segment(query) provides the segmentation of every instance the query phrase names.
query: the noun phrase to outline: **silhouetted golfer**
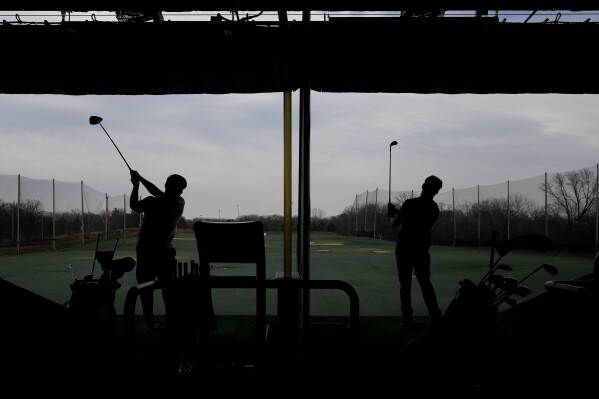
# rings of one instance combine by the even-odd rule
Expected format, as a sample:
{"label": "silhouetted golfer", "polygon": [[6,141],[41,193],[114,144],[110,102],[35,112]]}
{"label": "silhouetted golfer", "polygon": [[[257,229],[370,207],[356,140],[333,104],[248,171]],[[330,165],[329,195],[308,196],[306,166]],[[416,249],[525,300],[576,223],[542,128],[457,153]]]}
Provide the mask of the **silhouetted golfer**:
{"label": "silhouetted golfer", "polygon": [[[157,279],[166,281],[172,277],[176,266],[176,251],[173,241],[177,224],[184,211],[185,202],[181,195],[187,184],[186,179],[176,174],[171,175],[166,179],[164,192],[145,179],[136,171],[132,170],[130,173],[133,186],[130,199],[130,208],[144,214],[142,224],[140,228],[136,247],[137,259],[136,279],[139,284]],[[162,323],[155,321],[153,309],[153,290],[140,293],[140,297],[144,318],[150,330],[162,328]],[[151,195],[140,200],[138,191],[140,181]]]}
{"label": "silhouetted golfer", "polygon": [[411,303],[411,287],[413,270],[420,285],[424,300],[429,312],[434,328],[440,323],[442,314],[439,308],[434,288],[430,280],[430,255],[429,250],[431,243],[431,229],[439,216],[439,207],[433,199],[442,187],[442,182],[437,176],[428,176],[422,186],[422,191],[419,197],[406,200],[398,211],[392,203],[388,203],[388,211],[387,215],[394,226],[400,227],[395,250],[397,270],[400,284],[400,293],[401,309],[403,318],[402,328],[407,330],[418,328],[422,322],[414,319]]}

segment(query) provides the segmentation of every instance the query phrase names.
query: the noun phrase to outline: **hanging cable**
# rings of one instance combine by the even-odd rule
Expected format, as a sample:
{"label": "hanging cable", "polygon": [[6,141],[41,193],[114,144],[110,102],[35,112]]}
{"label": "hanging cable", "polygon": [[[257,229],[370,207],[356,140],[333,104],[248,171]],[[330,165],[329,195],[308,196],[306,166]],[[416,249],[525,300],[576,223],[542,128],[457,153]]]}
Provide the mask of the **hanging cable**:
{"label": "hanging cable", "polygon": [[532,17],[532,16],[536,14],[537,10],[534,10],[526,19],[523,23],[527,23]]}
{"label": "hanging cable", "polygon": [[562,14],[559,11],[556,15],[556,17],[554,21],[553,22],[553,23],[557,23],[560,19]]}

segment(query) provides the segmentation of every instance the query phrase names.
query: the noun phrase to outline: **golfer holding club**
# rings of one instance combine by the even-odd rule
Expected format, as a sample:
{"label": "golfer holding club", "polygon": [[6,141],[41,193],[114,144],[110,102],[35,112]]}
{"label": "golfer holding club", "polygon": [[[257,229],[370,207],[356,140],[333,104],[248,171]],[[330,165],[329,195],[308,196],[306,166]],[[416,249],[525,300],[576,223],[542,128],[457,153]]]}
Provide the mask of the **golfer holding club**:
{"label": "golfer holding club", "polygon": [[400,296],[401,308],[403,319],[401,329],[412,330],[419,328],[422,322],[413,318],[413,310],[411,304],[411,295],[412,273],[414,272],[421,288],[422,294],[430,316],[433,330],[438,329],[441,319],[442,313],[438,306],[435,290],[430,280],[430,256],[429,249],[431,245],[431,229],[439,216],[439,207],[433,199],[442,187],[442,182],[437,176],[428,176],[422,186],[422,191],[419,197],[407,199],[398,210],[390,201],[388,205],[388,211],[387,216],[394,227],[400,227],[395,249],[397,270],[400,284]]}
{"label": "golfer holding club", "polygon": [[[138,284],[156,280],[166,281],[172,277],[176,266],[176,251],[173,241],[177,224],[184,211],[185,202],[181,195],[187,184],[186,179],[177,174],[170,175],[166,180],[164,192],[143,177],[136,170],[131,170],[130,174],[133,187],[130,198],[130,208],[145,215],[140,228],[136,247],[137,259],[136,277]],[[149,330],[162,329],[163,323],[155,319],[153,309],[153,290],[140,293],[143,314]],[[139,186],[141,182],[151,195],[139,200]],[[167,301],[163,293],[163,300]]]}

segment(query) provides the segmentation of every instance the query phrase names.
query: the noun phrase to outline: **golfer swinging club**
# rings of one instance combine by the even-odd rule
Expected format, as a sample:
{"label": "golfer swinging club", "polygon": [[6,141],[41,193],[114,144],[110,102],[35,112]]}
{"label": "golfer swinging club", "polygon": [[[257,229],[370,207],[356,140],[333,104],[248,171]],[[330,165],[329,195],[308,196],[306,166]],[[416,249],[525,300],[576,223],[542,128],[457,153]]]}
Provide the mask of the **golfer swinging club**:
{"label": "golfer swinging club", "polygon": [[403,319],[401,327],[407,330],[412,330],[418,328],[422,322],[413,318],[413,310],[411,304],[411,294],[412,272],[414,272],[421,288],[423,297],[431,318],[433,330],[438,329],[442,314],[439,308],[434,288],[430,280],[430,256],[429,249],[431,245],[431,229],[439,216],[439,207],[433,199],[442,187],[442,182],[437,176],[430,176],[425,179],[420,197],[407,199],[398,210],[390,201],[388,205],[388,211],[387,216],[394,227],[400,227],[395,249],[397,270],[400,284],[400,300]]}
{"label": "golfer swinging club", "polygon": [[[177,174],[170,175],[166,180],[164,192],[143,177],[136,170],[131,170],[130,174],[133,187],[130,198],[130,208],[144,214],[142,224],[140,228],[136,247],[137,257],[136,279],[139,284],[157,279],[165,282],[172,277],[176,266],[176,250],[173,243],[177,224],[184,211],[185,202],[181,195],[187,184],[186,179]],[[140,297],[144,317],[149,330],[157,330],[163,328],[163,323],[155,319],[153,309],[153,290],[141,292]],[[139,198],[139,187],[140,181],[151,195],[141,200]],[[162,291],[166,309],[168,300]]]}

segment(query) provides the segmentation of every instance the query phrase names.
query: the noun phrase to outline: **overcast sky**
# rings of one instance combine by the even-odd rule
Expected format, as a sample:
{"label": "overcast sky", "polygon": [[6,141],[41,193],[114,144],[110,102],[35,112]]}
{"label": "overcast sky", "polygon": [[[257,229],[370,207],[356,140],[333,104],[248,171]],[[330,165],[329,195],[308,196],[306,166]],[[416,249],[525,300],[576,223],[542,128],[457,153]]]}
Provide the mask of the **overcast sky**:
{"label": "overcast sky", "polygon": [[[0,95],[0,174],[83,183],[109,195],[129,194],[131,186],[127,167],[100,126],[89,125],[89,116],[97,115],[131,167],[162,188],[168,174],[179,173],[187,178],[185,217],[234,218],[239,214],[283,215],[283,94],[275,93],[240,95],[98,96]],[[311,205],[334,217],[353,203],[355,195],[378,188],[387,189],[389,182],[389,143],[398,140],[391,153],[392,191],[419,190],[423,179],[430,174],[436,174],[445,182],[442,191],[493,184],[590,166],[599,162],[599,95],[433,95],[362,93],[334,94],[312,92],[311,162]],[[292,159],[293,215],[297,214],[298,156],[298,91],[292,94],[293,120]]]}
{"label": "overcast sky", "polygon": [[[185,217],[223,218],[230,219],[249,214],[266,215],[283,214],[283,93],[236,95],[100,96],[0,95],[0,174],[73,182],[84,181],[88,186],[111,195],[130,194],[131,185],[127,167],[100,126],[89,125],[90,115],[102,116],[104,126],[132,168],[162,188],[168,174],[179,173],[187,178]],[[379,188],[389,189],[389,143],[395,139],[399,144],[392,149],[392,191],[419,190],[424,177],[437,174],[445,182],[441,192],[528,178],[548,172],[562,172],[594,165],[599,161],[599,95],[465,95],[355,93],[335,94],[311,92],[311,206],[329,216],[338,215],[352,204],[356,195]],[[297,215],[299,91],[292,94],[293,136],[292,164],[293,214]]]}

